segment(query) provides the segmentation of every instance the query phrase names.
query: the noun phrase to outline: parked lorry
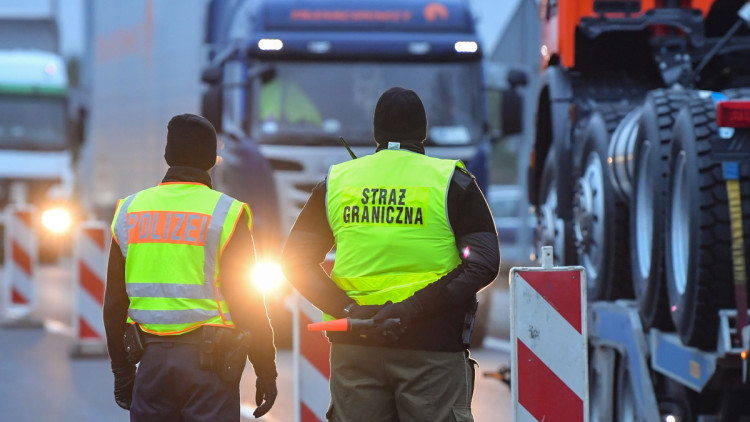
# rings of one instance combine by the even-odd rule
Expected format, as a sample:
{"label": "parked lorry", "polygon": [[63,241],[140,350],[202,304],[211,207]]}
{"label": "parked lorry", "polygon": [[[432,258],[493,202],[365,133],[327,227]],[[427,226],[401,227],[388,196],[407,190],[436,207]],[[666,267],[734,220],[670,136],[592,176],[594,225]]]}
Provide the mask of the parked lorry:
{"label": "parked lorry", "polygon": [[183,113],[198,113],[200,109],[200,71],[205,53],[202,47],[206,2],[202,0],[183,1],[178,4],[143,0],[125,3],[112,0],[95,1],[89,0],[84,8],[88,24],[84,68],[85,82],[89,92],[90,111],[87,122],[86,140],[77,169],[82,202],[88,214],[103,221],[111,221],[118,199],[159,183],[167,169],[163,156],[166,142],[166,126],[172,116]]}
{"label": "parked lorry", "polygon": [[[382,1],[352,2],[337,0],[311,1],[258,1],[250,11],[251,17],[225,9],[225,2],[213,0],[210,11],[216,16],[231,13],[234,20],[212,18],[209,22],[224,22],[223,31],[209,31],[213,56],[202,76],[209,86],[203,102],[204,114],[212,119],[222,138],[221,162],[217,167],[217,183],[234,196],[258,204],[259,228],[269,229],[262,241],[276,249],[282,243],[314,186],[324,179],[331,165],[350,159],[349,152],[338,142],[341,135],[357,156],[373,153],[375,145],[372,136],[372,117],[378,96],[391,86],[403,86],[415,90],[424,102],[429,122],[427,145],[430,156],[463,159],[483,187],[487,185],[489,138],[487,129],[479,44],[468,4],[461,1]],[[275,192],[264,191],[263,198],[276,197],[279,201],[252,201],[259,186],[275,186]],[[248,166],[248,158],[261,154],[268,164]],[[280,221],[264,225],[274,216],[280,216]]]}
{"label": "parked lorry", "polygon": [[0,16],[0,107],[0,210],[4,210],[9,204],[34,205],[39,220],[32,222],[39,229],[41,258],[52,259],[70,249],[72,228],[78,213],[74,193],[75,187],[73,167],[77,152],[82,140],[78,106],[71,101],[71,90],[64,60],[59,51],[57,22],[53,10],[21,9],[18,14],[6,7]]}
{"label": "parked lorry", "polygon": [[750,121],[750,53],[749,8],[740,1],[722,0],[560,1],[543,0],[539,6],[543,27],[541,53],[543,62],[527,194],[538,215],[537,244],[554,246],[556,264],[581,265],[586,269],[591,310],[591,371],[592,420],[648,420],[678,415],[680,420],[729,420],[750,413],[743,399],[749,392],[743,369],[742,329],[747,326],[746,242],[749,238],[750,206],[746,199],[750,181],[747,150]]}

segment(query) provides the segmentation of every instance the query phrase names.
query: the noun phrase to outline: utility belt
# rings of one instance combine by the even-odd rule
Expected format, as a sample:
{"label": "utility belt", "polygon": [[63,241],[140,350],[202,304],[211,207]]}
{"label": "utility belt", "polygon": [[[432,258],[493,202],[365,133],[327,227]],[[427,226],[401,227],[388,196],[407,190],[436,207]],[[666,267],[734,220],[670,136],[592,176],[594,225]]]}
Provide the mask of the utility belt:
{"label": "utility belt", "polygon": [[202,370],[214,370],[222,380],[231,383],[239,381],[245,366],[250,343],[250,336],[247,332],[234,328],[207,326],[202,326],[190,332],[179,335],[166,335],[162,336],[148,333],[141,330],[138,324],[131,324],[126,330],[123,337],[127,360],[133,364],[139,363],[148,344],[159,343],[173,343],[192,344],[199,348],[199,365]]}

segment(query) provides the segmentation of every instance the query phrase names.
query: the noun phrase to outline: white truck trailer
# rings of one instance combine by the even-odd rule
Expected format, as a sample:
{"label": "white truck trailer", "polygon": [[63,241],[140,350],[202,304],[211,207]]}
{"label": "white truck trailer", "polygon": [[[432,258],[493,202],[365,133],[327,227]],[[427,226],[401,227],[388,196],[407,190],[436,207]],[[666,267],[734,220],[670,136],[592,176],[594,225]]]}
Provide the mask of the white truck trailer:
{"label": "white truck trailer", "polygon": [[87,2],[86,7],[88,26],[86,72],[89,76],[90,110],[87,126],[86,143],[82,150],[78,169],[82,202],[87,211],[102,220],[110,222],[118,199],[160,182],[167,168],[163,157],[168,120],[174,115],[185,113],[199,113],[201,88],[200,73],[203,62],[203,31],[206,1],[200,0],[188,0],[177,3],[146,0],[127,2],[105,0]]}

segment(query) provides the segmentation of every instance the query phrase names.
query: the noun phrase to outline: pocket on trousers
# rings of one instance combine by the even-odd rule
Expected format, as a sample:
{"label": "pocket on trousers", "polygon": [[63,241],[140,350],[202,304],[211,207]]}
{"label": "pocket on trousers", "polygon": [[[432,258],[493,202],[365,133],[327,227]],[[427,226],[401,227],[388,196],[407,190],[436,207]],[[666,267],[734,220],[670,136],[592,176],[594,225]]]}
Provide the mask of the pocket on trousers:
{"label": "pocket on trousers", "polygon": [[456,422],[473,422],[474,420],[471,411],[470,407],[457,407],[452,407],[452,409]]}

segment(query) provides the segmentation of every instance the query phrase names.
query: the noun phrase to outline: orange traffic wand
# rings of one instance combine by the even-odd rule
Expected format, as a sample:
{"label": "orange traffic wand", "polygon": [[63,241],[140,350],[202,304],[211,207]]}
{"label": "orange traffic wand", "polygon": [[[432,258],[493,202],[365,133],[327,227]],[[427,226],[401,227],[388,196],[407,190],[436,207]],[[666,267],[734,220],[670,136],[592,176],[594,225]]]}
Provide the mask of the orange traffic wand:
{"label": "orange traffic wand", "polygon": [[351,322],[350,318],[344,318],[308,324],[308,331],[349,331],[351,328]]}
{"label": "orange traffic wand", "polygon": [[[361,319],[343,318],[332,320],[308,324],[308,331],[346,331],[363,332],[376,326],[374,319]],[[384,325],[388,329],[392,329],[392,327],[400,327],[400,319],[390,318],[383,321]]]}

